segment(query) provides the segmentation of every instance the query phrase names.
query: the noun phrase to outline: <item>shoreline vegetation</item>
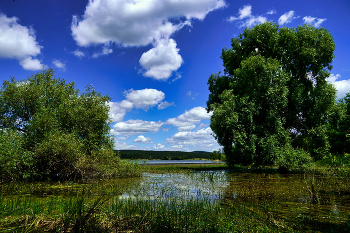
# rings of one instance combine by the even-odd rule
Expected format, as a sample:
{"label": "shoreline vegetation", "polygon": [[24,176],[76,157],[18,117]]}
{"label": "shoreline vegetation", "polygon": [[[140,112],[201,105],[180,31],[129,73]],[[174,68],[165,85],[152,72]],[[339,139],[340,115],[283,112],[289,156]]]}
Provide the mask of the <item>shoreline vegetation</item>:
{"label": "shoreline vegetation", "polygon": [[[162,194],[154,199],[150,196],[143,198],[121,198],[123,193],[134,186],[140,186],[138,178],[125,178],[123,179],[97,180],[73,182],[12,182],[5,184],[0,184],[0,232],[306,232],[345,232],[350,230],[350,214],[340,213],[336,215],[331,212],[321,220],[312,215],[304,214],[299,216],[289,215],[283,212],[279,203],[261,199],[249,200],[249,196],[255,197],[254,188],[239,199],[233,198],[226,192],[219,195],[218,199],[207,198],[195,199],[197,198],[184,199],[166,194],[169,190],[160,186]],[[175,165],[158,165],[142,166],[142,172],[147,174],[164,175],[188,174],[190,178],[198,173],[208,185],[216,183],[215,171],[226,171],[244,176],[250,175],[261,175],[278,178],[285,175],[279,173],[277,168],[259,168],[239,166],[229,168],[226,164],[179,164]],[[314,199],[307,200],[307,208],[322,210],[322,205],[316,197],[320,196],[323,192],[349,192],[349,167],[328,167],[319,165],[312,169],[293,171],[305,178],[300,180],[308,187],[309,197],[316,195]]]}

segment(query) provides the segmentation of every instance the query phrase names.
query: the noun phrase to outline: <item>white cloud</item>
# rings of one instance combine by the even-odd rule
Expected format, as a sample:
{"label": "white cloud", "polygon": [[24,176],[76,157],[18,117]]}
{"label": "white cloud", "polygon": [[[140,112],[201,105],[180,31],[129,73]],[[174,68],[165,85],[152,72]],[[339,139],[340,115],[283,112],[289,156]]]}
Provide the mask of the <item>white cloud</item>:
{"label": "white cloud", "polygon": [[75,50],[73,53],[74,55],[81,59],[83,57],[85,57],[85,53],[79,50]]}
{"label": "white cloud", "polygon": [[198,93],[193,93],[190,91],[188,91],[186,95],[191,97],[193,101],[195,98],[196,97],[198,96]]}
{"label": "white cloud", "polygon": [[195,128],[197,127],[194,125],[189,125],[187,126],[182,126],[178,127],[178,131],[180,132],[185,131],[190,131]]}
{"label": "white cloud", "polygon": [[53,62],[52,62],[55,66],[63,71],[67,70],[66,69],[66,64],[60,61],[61,60],[53,59]]}
{"label": "white cloud", "polygon": [[39,60],[34,58],[36,56],[40,54],[42,46],[40,46],[36,40],[35,33],[34,29],[30,27],[29,28],[21,25],[18,23],[19,19],[15,17],[8,18],[4,13],[0,13],[0,58],[8,58],[15,59],[19,60],[20,64],[24,69],[31,70],[39,70],[44,68],[44,65]]}
{"label": "white cloud", "polygon": [[131,145],[127,143],[118,141],[116,138],[114,141],[114,149],[117,150],[136,150],[141,149],[136,146],[132,144]]}
{"label": "white cloud", "polygon": [[174,106],[176,104],[174,102],[170,103],[166,101],[164,101],[160,103],[157,108],[160,109],[158,110],[164,109],[171,106]]}
{"label": "white cloud", "polygon": [[[191,26],[191,20],[196,19],[203,20],[208,13],[212,11],[226,6],[225,0],[188,0],[184,1],[162,0],[139,0],[135,1],[119,0],[90,0],[87,5],[83,17],[78,17],[77,15],[73,16],[71,27],[73,37],[79,46],[86,46],[110,43],[115,43],[122,46],[145,46],[150,44],[154,44],[154,48],[144,54],[140,62],[146,71],[145,76],[154,78],[160,80],[166,79],[170,76],[172,71],[176,70],[182,65],[182,59],[178,52],[176,44],[173,40],[169,39],[172,34],[187,25]],[[157,53],[166,58],[163,62],[154,57]]]}
{"label": "white cloud", "polygon": [[179,127],[178,131],[182,131],[186,129],[185,127],[193,128],[194,124],[198,124],[203,120],[210,120],[212,113],[207,113],[206,109],[202,107],[196,107],[188,111],[185,111],[185,113],[181,115],[176,118],[171,118],[167,120],[164,124],[172,125],[178,127]]}
{"label": "white cloud", "polygon": [[337,75],[331,74],[330,77],[327,78],[327,81],[331,83],[336,88],[337,92],[337,98],[340,98],[345,97],[348,92],[350,92],[350,79],[346,80],[344,80],[336,81],[340,78],[340,74],[335,74]]}
{"label": "white cloud", "polygon": [[178,53],[179,49],[176,48],[176,42],[172,39],[163,39],[156,41],[153,48],[146,52],[142,55],[139,61],[142,67],[147,70],[144,74],[144,76],[153,78],[159,80],[164,80],[168,79],[171,75],[173,71],[178,70],[183,62],[182,57]]}
{"label": "white cloud", "polygon": [[149,89],[135,90],[131,89],[124,92],[126,99],[120,102],[109,102],[108,104],[110,108],[109,115],[112,122],[118,122],[122,121],[126,113],[135,107],[136,108],[140,108],[146,111],[150,108],[158,105],[158,109],[162,109],[175,104],[166,102],[168,101],[161,102],[165,97],[164,93],[155,89]]}
{"label": "white cloud", "polygon": [[161,150],[165,148],[165,146],[161,144],[154,144],[153,147],[155,150]]}
{"label": "white cloud", "polygon": [[231,17],[227,19],[229,22],[237,20],[239,20],[249,17],[251,17],[251,8],[253,8],[249,5],[244,6],[243,8],[239,9],[238,17],[231,16]]}
{"label": "white cloud", "polygon": [[266,14],[270,15],[275,14],[278,12],[274,9],[270,9],[272,10],[269,10]]}
{"label": "white cloud", "polygon": [[37,59],[33,59],[32,57],[28,57],[20,61],[20,64],[24,69],[29,70],[36,71],[34,70],[39,70],[44,68],[44,65]]}
{"label": "white cloud", "polygon": [[232,16],[227,19],[228,22],[232,22],[238,20],[238,25],[239,28],[244,27],[251,27],[261,23],[263,23],[267,21],[266,17],[260,16],[254,16],[250,13],[252,13],[251,9],[253,8],[249,5],[247,5],[240,9],[239,10],[238,17],[236,17]]}
{"label": "white cloud", "polygon": [[325,21],[327,20],[325,18],[323,19],[313,17],[309,16],[306,16],[304,17],[303,18],[305,24],[310,24],[317,28],[320,27],[321,24]]}
{"label": "white cloud", "polygon": [[177,80],[182,78],[182,74],[180,72],[176,72],[175,77],[171,82],[175,82]]}
{"label": "white cloud", "polygon": [[154,106],[158,104],[165,98],[165,94],[161,91],[159,91],[155,89],[151,89],[135,90],[131,89],[125,92],[126,99],[130,102],[133,103],[136,108],[141,108],[145,110],[148,110],[149,108]]}
{"label": "white cloud", "polygon": [[95,58],[105,55],[111,54],[113,51],[110,47],[110,45],[106,44],[108,45],[106,45],[103,47],[101,52],[97,52],[92,55],[93,58]]}
{"label": "white cloud", "polygon": [[211,150],[214,148],[218,148],[219,146],[216,141],[214,137],[212,135],[212,131],[208,126],[207,128],[192,132],[188,131],[180,132],[177,133],[171,137],[166,139],[166,143],[169,144],[183,148],[184,147],[188,147],[192,148],[192,151],[195,147],[198,150]]}
{"label": "white cloud", "polygon": [[170,128],[163,128],[161,129],[165,132],[168,132]]}
{"label": "white cloud", "polygon": [[184,1],[162,0],[135,1],[117,0],[90,0],[82,17],[74,16],[71,27],[73,37],[80,46],[87,46],[93,44],[103,44],[113,42],[126,46],[144,46],[152,43],[154,39],[168,37],[180,27],[182,26],[183,22],[176,24],[168,20],[171,19],[184,17],[186,21],[193,19],[198,19],[203,20],[208,13],[212,11],[227,6],[223,0],[190,0]]}
{"label": "white cloud", "polygon": [[110,118],[113,122],[117,122],[122,121],[127,111],[131,110],[134,106],[134,104],[129,101],[125,100],[124,100],[120,102],[109,102],[108,104],[110,108],[109,114]]}
{"label": "white cloud", "polygon": [[161,127],[164,123],[160,121],[157,122],[153,121],[133,120],[128,120],[128,121],[116,123],[111,130],[111,134],[114,135],[120,135],[124,134],[125,135],[129,135],[142,134],[150,132],[158,132]]}
{"label": "white cloud", "polygon": [[139,135],[136,139],[135,138],[133,142],[142,143],[152,143],[151,140],[151,138],[149,137],[144,137],[143,135]]}
{"label": "white cloud", "polygon": [[283,25],[289,23],[291,23],[292,20],[298,18],[299,18],[299,16],[295,16],[294,18],[294,11],[290,10],[292,11],[287,12],[281,16],[280,17],[278,21],[279,25]]}

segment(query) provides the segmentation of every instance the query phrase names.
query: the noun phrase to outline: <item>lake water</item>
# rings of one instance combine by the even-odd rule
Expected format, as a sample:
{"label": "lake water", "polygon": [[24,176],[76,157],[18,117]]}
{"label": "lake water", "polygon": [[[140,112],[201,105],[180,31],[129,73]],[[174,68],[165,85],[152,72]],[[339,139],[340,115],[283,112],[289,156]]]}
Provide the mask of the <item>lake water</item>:
{"label": "lake water", "polygon": [[[279,217],[284,219],[293,218],[310,218],[314,221],[326,222],[334,224],[350,222],[350,191],[349,178],[344,178],[327,176],[323,176],[312,174],[282,174],[238,172],[232,172],[225,170],[220,171],[207,171],[187,173],[174,173],[162,174],[144,173],[137,185],[127,192],[123,193],[119,199],[143,199],[160,201],[197,199],[217,203],[225,203],[228,205],[243,205],[258,211],[270,212]],[[313,178],[316,191],[315,195],[310,192],[312,184],[310,183]]]}

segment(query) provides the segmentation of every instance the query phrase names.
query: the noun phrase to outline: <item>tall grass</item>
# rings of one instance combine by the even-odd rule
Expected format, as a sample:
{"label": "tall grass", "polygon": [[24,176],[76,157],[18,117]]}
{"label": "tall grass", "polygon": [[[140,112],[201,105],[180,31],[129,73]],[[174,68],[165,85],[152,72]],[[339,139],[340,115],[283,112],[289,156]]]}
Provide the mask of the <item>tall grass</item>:
{"label": "tall grass", "polygon": [[258,229],[262,231],[266,231],[277,230],[276,226],[267,222],[265,217],[259,215],[238,206],[226,206],[207,200],[192,199],[187,201],[174,199],[163,201],[154,200],[128,199],[122,200],[117,197],[108,199],[98,198],[88,199],[82,195],[77,197],[40,199],[36,198],[19,198],[15,200],[3,199],[0,203],[0,232],[39,232],[45,230],[53,232],[124,232],[128,231],[135,232],[213,232],[246,231],[254,225],[254,229]]}

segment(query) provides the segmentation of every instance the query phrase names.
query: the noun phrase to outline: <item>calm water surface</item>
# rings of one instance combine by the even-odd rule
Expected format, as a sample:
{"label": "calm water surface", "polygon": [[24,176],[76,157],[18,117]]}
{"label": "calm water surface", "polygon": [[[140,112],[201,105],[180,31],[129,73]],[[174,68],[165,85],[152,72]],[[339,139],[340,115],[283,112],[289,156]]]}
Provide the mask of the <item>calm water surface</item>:
{"label": "calm water surface", "polygon": [[[312,215],[312,218],[320,221],[343,222],[350,222],[350,192],[349,179],[332,176],[321,176],[310,174],[282,174],[233,173],[226,170],[222,171],[210,171],[190,173],[178,173],[160,174],[144,173],[139,184],[121,195],[119,199],[148,199],[160,201],[168,201],[172,199],[195,199],[213,202],[228,205],[243,205],[253,209],[259,209],[272,212],[280,217],[289,218],[301,218]],[[311,182],[312,178],[315,192],[316,191],[315,195],[311,192],[312,186]]]}
{"label": "calm water surface", "polygon": [[184,200],[195,199],[201,201],[211,202],[227,206],[242,205],[254,211],[272,212],[277,216],[283,218],[305,218],[310,215],[313,219],[321,222],[350,223],[350,182],[349,177],[339,177],[335,175],[293,174],[276,174],[266,173],[232,172],[226,170],[161,174],[145,173],[139,178],[134,178],[96,181],[79,184],[74,183],[50,184],[45,183],[35,184],[14,184],[0,185],[0,197],[13,198],[17,196],[36,196],[40,198],[55,196],[59,197],[70,196],[76,196],[83,188],[94,195],[105,195],[118,196],[120,200],[129,200],[142,199],[158,201]]}

